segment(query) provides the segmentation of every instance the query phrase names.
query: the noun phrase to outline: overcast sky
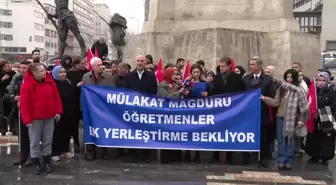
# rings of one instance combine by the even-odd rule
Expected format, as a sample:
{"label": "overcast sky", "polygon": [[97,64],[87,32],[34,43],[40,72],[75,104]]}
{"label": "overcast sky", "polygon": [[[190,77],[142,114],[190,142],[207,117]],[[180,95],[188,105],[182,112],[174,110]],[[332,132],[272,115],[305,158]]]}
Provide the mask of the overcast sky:
{"label": "overcast sky", "polygon": [[[144,19],[144,0],[94,0],[95,2],[100,3],[106,3],[109,7],[111,11],[111,14],[118,13],[125,17],[126,17],[128,24],[129,29],[136,31],[137,29],[137,22],[139,22],[139,31],[141,31]],[[132,17],[136,19],[129,18]]]}

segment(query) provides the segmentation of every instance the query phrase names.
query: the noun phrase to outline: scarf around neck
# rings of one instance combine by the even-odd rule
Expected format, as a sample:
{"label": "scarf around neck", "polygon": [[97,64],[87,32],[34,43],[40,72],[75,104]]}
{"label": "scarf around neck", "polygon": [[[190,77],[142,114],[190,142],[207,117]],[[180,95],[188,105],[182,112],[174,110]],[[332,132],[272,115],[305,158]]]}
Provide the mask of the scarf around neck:
{"label": "scarf around neck", "polygon": [[288,137],[288,142],[294,142],[294,131],[296,124],[297,120],[298,121],[305,123],[309,118],[309,105],[308,103],[303,89],[294,85],[284,82],[282,82],[281,86],[288,91],[287,102],[286,106],[287,110],[286,109],[285,119],[283,127],[283,132],[284,138]]}

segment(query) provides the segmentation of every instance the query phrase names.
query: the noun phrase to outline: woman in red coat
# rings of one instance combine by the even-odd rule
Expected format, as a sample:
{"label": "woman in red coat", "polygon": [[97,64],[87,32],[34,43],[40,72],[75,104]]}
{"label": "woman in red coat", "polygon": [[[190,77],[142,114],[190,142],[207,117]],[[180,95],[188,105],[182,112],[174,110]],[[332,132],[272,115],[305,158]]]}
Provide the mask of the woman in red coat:
{"label": "woman in red coat", "polygon": [[[26,74],[20,91],[20,109],[23,122],[29,129],[30,147],[30,154],[32,160],[36,166],[35,174],[37,175],[41,173],[42,167],[39,160],[42,155],[44,159],[45,171],[49,174],[52,170],[50,166],[53,134],[54,130],[54,119],[59,122],[62,111],[62,105],[58,90],[53,79],[49,73],[47,73],[43,64],[37,63],[29,65],[29,69]],[[42,137],[42,147],[41,149],[39,142]]]}

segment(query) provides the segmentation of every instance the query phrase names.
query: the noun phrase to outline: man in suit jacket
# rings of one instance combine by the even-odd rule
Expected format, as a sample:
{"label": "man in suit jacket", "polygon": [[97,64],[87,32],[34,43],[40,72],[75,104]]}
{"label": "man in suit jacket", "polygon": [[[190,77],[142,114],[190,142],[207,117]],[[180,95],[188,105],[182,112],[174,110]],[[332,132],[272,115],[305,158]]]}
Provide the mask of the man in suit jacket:
{"label": "man in suit jacket", "polygon": [[[262,70],[262,62],[263,61],[258,58],[252,58],[250,61],[250,65],[251,73],[243,77],[243,80],[248,90],[253,89],[257,89],[261,88],[262,94],[264,96],[268,97],[272,97],[273,95],[273,81],[272,77],[269,76],[264,74]],[[260,147],[261,151],[260,152],[260,156],[259,167],[261,166],[267,168],[268,166],[264,161],[265,158],[269,152],[270,141],[272,137],[269,135],[270,123],[270,115],[269,108],[263,101],[261,104],[261,124]]]}
{"label": "man in suit jacket", "polygon": [[[211,95],[218,95],[230,93],[241,92],[246,90],[246,88],[241,76],[241,75],[238,74],[232,71],[231,63],[232,63],[231,59],[227,57],[223,57],[219,62],[220,73],[218,73],[215,77],[213,84],[213,88],[211,92]],[[220,152],[215,151],[212,156],[212,160],[210,162],[214,163],[219,162],[220,162]],[[232,153],[228,152],[227,155],[231,157]]]}
{"label": "man in suit jacket", "polygon": [[245,91],[246,89],[245,85],[240,75],[236,73],[232,72],[231,65],[231,59],[227,57],[223,57],[219,62],[220,69],[220,73],[215,76],[214,83],[212,93],[212,95],[217,95]]}
{"label": "man in suit jacket", "polygon": [[[146,70],[145,71],[146,60],[145,56],[140,55],[136,57],[136,69],[133,71],[127,74],[125,78],[125,87],[131,90],[139,92],[153,95],[157,95],[157,82],[155,74]],[[132,162],[136,162],[137,159],[142,156],[148,164],[151,160],[150,159],[150,150],[144,149],[139,150],[133,149],[132,153],[133,157],[131,161]]]}

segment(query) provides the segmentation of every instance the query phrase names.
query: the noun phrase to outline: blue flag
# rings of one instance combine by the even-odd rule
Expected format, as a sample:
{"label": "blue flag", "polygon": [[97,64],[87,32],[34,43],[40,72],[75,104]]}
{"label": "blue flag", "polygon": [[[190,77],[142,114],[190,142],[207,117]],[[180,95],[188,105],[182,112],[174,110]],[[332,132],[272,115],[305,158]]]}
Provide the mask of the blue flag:
{"label": "blue flag", "polygon": [[90,85],[86,85],[82,87],[82,96],[84,131],[84,139],[86,144],[93,144],[104,147],[133,148],[162,149],[200,150],[209,151],[260,151],[260,138],[261,100],[260,102],[261,90],[248,91],[240,94],[230,94],[199,99],[171,99],[143,94],[125,89]]}

